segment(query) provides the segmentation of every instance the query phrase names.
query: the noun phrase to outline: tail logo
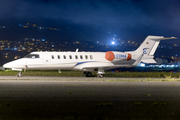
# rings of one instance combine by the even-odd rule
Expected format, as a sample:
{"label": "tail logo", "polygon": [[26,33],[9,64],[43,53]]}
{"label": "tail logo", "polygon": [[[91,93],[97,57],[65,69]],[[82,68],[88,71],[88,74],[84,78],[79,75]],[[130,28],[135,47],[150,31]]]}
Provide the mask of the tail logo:
{"label": "tail logo", "polygon": [[147,54],[147,49],[149,48],[143,48],[143,54]]}

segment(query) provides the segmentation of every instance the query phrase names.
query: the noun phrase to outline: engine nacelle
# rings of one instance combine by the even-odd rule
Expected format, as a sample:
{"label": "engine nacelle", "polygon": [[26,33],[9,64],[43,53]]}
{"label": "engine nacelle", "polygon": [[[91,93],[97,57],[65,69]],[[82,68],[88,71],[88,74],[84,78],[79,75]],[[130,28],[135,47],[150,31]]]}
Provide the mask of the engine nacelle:
{"label": "engine nacelle", "polygon": [[128,53],[118,52],[107,51],[105,55],[105,59],[112,62],[120,61],[124,61],[124,60],[128,61],[131,60],[132,56],[132,55]]}

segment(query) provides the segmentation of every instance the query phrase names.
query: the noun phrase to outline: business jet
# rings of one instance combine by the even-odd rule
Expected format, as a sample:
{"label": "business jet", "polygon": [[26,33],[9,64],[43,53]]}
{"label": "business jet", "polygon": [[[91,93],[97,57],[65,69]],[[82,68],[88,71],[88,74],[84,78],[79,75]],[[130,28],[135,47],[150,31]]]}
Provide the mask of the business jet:
{"label": "business jet", "polygon": [[62,70],[78,70],[83,71],[87,78],[92,76],[92,71],[97,71],[97,76],[100,77],[104,77],[105,74],[104,69],[109,69],[123,67],[132,67],[136,66],[140,64],[140,62],[149,63],[156,63],[154,59],[154,54],[159,44],[160,40],[174,39],[178,39],[175,37],[171,37],[165,38],[162,36],[147,36],[143,43],[134,51],[118,52],[118,51],[96,52],[78,52],[78,50],[77,50],[73,52],[32,52],[23,58],[7,63],[2,66],[5,68],[11,68],[9,69],[20,71],[17,76],[19,77],[23,76],[22,75],[21,71],[24,69],[25,70],[31,69],[35,70],[36,69],[41,70],[45,69],[58,70],[60,74]]}

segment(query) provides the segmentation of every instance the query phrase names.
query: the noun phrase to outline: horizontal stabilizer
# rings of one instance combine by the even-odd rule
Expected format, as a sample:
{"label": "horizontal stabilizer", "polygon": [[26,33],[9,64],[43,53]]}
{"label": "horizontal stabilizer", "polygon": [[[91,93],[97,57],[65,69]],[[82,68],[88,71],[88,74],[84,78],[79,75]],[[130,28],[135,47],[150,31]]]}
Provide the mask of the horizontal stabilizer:
{"label": "horizontal stabilizer", "polygon": [[144,63],[155,63],[157,62],[153,59],[142,59],[141,61]]}
{"label": "horizontal stabilizer", "polygon": [[177,39],[177,37],[168,37],[166,38],[150,38],[153,40],[164,40],[173,39]]}

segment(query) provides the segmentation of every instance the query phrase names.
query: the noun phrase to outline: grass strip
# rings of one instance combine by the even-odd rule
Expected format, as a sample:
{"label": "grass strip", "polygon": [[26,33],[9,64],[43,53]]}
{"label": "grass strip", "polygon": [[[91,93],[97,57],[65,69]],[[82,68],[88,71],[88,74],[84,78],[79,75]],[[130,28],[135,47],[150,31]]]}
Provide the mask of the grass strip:
{"label": "grass strip", "polygon": [[[105,77],[111,77],[128,78],[164,78],[168,79],[175,78],[180,78],[180,72],[172,73],[174,72],[116,72],[112,73],[114,72],[105,71]],[[26,72],[22,71],[22,74],[25,76],[56,76],[73,77],[82,77],[82,73],[84,72],[80,71],[63,71],[60,73],[59,74],[57,70],[27,70]],[[14,76],[19,72],[17,71],[0,71],[0,75],[10,75]],[[95,74],[98,72],[92,72],[92,73],[94,77],[98,76]]]}

